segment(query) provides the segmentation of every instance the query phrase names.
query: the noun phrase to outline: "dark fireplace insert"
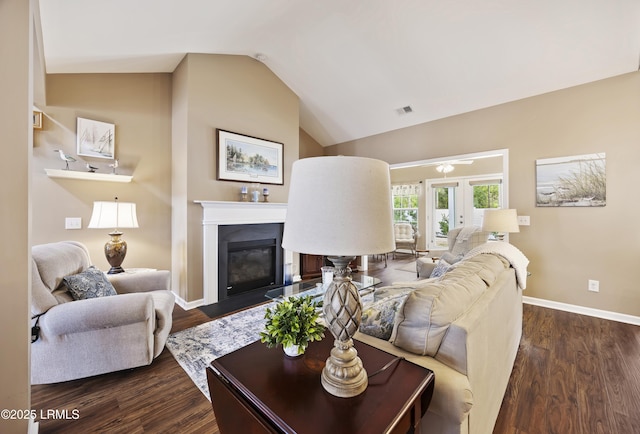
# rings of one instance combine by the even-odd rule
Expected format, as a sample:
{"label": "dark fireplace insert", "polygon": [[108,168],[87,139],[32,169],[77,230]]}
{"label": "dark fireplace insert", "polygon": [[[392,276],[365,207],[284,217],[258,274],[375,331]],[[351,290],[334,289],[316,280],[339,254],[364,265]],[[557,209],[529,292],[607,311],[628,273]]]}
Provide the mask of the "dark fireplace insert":
{"label": "dark fireplace insert", "polygon": [[281,246],[283,227],[283,223],[269,223],[266,224],[220,225],[218,235],[218,299],[220,301],[248,291],[261,290],[265,291],[275,286],[281,285],[283,281],[283,250]]}

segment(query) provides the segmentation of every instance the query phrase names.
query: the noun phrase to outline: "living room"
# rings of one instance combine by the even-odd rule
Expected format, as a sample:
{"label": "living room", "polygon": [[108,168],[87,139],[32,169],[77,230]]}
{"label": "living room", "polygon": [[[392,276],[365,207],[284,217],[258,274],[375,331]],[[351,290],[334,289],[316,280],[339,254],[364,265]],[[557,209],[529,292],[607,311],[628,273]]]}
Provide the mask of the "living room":
{"label": "living room", "polygon": [[[640,296],[636,288],[635,259],[640,256],[640,236],[633,231],[614,229],[624,218],[633,223],[640,217],[640,206],[634,203],[633,187],[628,185],[640,156],[638,120],[640,116],[640,72],[631,71],[541,94],[366,137],[323,146],[300,127],[300,98],[267,65],[249,56],[217,54],[187,54],[172,73],[121,74],[99,73],[36,75],[33,81],[43,83],[45,100],[34,100],[44,114],[42,130],[33,131],[17,113],[31,110],[30,100],[27,104],[29,68],[30,13],[27,7],[15,6],[10,10],[2,9],[2,40],[12,40],[14,47],[3,56],[11,59],[7,78],[2,81],[3,99],[3,173],[13,181],[3,183],[3,197],[12,200],[11,212],[3,212],[3,222],[8,231],[6,244],[14,247],[3,257],[6,269],[14,272],[2,285],[12,302],[3,305],[1,319],[11,356],[3,351],[3,366],[16,366],[2,374],[2,387],[10,396],[7,407],[29,408],[28,357],[26,319],[30,294],[14,290],[29,286],[28,258],[30,245],[72,239],[86,243],[96,265],[107,266],[102,251],[107,231],[87,229],[93,201],[119,199],[137,203],[140,228],[124,231],[129,247],[125,266],[169,269],[172,273],[172,288],[185,308],[194,307],[202,298],[202,208],[194,200],[237,201],[240,184],[216,180],[215,129],[220,128],[284,143],[285,185],[270,187],[272,202],[286,202],[291,164],[299,158],[318,155],[354,155],[378,158],[393,164],[508,148],[508,205],[532,220],[509,240],[530,258],[530,277],[525,295],[530,303],[636,324],[640,324]],[[605,152],[607,159],[607,205],[595,208],[536,208],[536,159]],[[106,120],[116,124],[119,173],[133,175],[133,182],[125,185],[50,179],[43,169],[64,167],[54,150],[61,148],[74,155],[76,117]],[[82,230],[64,230],[65,217],[82,217]],[[588,280],[600,281],[600,292],[587,291]],[[85,171],[79,161],[71,169]]]}

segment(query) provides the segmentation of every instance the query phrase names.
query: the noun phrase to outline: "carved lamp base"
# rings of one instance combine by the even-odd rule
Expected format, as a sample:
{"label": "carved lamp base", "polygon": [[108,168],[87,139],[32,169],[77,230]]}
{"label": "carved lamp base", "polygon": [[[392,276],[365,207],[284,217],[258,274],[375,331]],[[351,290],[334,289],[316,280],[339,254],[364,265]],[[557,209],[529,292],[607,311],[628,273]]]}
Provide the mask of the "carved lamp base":
{"label": "carved lamp base", "polygon": [[334,279],[325,293],[323,304],[324,315],[327,326],[335,338],[334,346],[322,372],[321,382],[325,390],[334,396],[347,398],[359,395],[366,390],[368,383],[367,374],[353,344],[352,337],[358,329],[361,321],[362,311],[362,306],[358,291],[350,277],[351,269],[347,266],[354,257],[328,257],[330,261],[334,263]]}

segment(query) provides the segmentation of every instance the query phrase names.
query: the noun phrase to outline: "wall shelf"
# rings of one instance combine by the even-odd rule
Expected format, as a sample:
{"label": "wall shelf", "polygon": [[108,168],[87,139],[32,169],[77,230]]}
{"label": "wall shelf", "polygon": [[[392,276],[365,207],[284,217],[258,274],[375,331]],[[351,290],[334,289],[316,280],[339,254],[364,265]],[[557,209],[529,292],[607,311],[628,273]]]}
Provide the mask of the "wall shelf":
{"label": "wall shelf", "polygon": [[133,177],[129,175],[122,175],[106,173],[84,172],[71,170],[49,169],[44,169],[48,177],[55,178],[78,179],[82,180],[99,181],[113,182],[128,183],[132,181]]}

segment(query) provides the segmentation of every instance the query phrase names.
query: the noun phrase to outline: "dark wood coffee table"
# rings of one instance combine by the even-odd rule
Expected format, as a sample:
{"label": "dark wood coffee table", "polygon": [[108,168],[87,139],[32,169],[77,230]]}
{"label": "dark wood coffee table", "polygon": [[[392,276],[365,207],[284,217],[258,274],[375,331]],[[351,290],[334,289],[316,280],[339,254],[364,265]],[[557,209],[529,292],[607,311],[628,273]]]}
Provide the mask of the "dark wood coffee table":
{"label": "dark wood coffee table", "polygon": [[[431,371],[402,359],[392,364],[388,369],[370,378],[368,388],[361,395],[351,398],[340,398],[327,393],[321,385],[321,372],[334,342],[329,333],[323,341],[312,343],[303,356],[294,359],[286,357],[280,347],[270,349],[258,341],[213,361],[207,371],[208,383],[217,424],[221,433],[271,433],[328,434],[349,433],[403,433],[420,431],[420,420],[428,408],[434,389],[434,376]],[[355,345],[369,376],[394,360],[395,356],[356,340]]]}

